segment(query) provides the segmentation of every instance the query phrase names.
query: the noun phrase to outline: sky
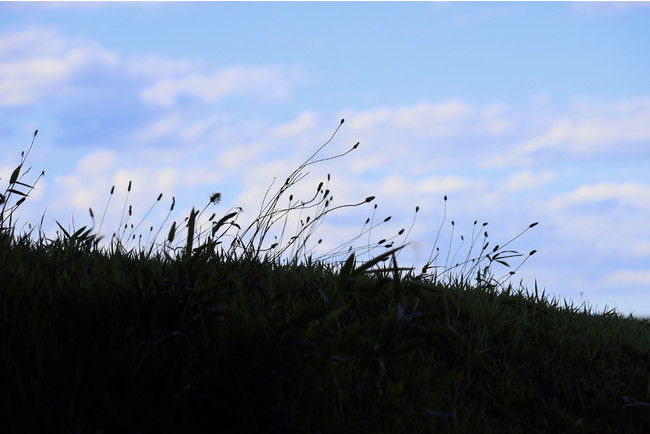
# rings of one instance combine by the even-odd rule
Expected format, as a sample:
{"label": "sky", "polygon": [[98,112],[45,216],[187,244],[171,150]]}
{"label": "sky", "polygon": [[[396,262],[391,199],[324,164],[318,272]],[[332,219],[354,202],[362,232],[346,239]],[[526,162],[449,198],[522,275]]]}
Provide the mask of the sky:
{"label": "sky", "polygon": [[[334,133],[343,117],[346,121],[318,156],[324,159],[360,146],[342,157],[308,166],[295,189],[295,201],[310,199],[329,173],[332,206],[363,202],[367,196],[376,196],[373,202],[328,213],[312,238],[323,242],[310,248],[316,258],[351,240],[360,248],[407,231],[393,241],[409,243],[398,255],[398,266],[422,266],[439,247],[437,265],[452,264],[469,255],[475,220],[478,234],[488,230],[490,246],[505,244],[534,222],[540,222],[508,246],[524,255],[510,261],[514,268],[535,249],[509,282],[578,307],[650,317],[650,3],[567,2],[553,3],[322,2],[316,3],[42,3],[0,2],[0,191],[39,130],[26,165],[33,168],[21,181],[34,181],[42,169],[46,173],[16,215],[24,231],[41,223],[45,233],[55,234],[58,221],[64,228],[99,227],[100,215],[104,217],[101,233],[117,232],[128,204],[134,209],[131,219],[145,235],[153,225],[165,237],[172,220],[180,221],[195,207],[220,216],[242,207],[237,221],[245,227],[258,215],[267,190],[271,194]],[[368,217],[378,224],[391,215],[391,219],[358,238]],[[288,227],[297,227],[304,214],[290,216]],[[208,204],[213,192],[223,195],[220,204]],[[495,265],[494,276],[507,275],[509,269]],[[165,220],[173,197],[176,210]],[[375,253],[359,253],[363,261]]]}

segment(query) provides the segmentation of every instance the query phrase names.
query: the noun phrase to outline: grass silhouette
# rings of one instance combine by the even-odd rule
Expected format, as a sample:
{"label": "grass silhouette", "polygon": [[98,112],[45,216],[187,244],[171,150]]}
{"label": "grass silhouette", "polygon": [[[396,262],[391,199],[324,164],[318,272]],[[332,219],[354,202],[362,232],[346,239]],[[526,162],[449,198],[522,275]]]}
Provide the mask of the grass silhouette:
{"label": "grass silhouette", "polygon": [[[511,242],[490,248],[484,226],[475,222],[467,254],[440,253],[437,237],[423,269],[400,267],[397,261],[411,231],[402,229],[392,238],[368,243],[373,230],[391,219],[367,219],[358,236],[322,256],[316,256],[318,228],[328,214],[344,207],[368,206],[374,195],[350,204],[335,205],[326,179],[317,184],[312,197],[296,199],[291,192],[310,165],[346,155],[358,146],[334,157],[318,157],[332,137],[275,188],[268,188],[258,215],[249,225],[241,224],[241,208],[230,209],[220,219],[206,210],[221,200],[221,193],[211,193],[207,205],[166,228],[175,200],[161,226],[145,238],[137,233],[147,215],[162,200],[160,195],[141,221],[131,224],[132,208],[125,199],[121,222],[108,241],[100,235],[114,188],[96,230],[94,211],[89,210],[94,226],[66,229],[60,223],[57,238],[49,239],[40,229],[17,232],[15,214],[44,173],[28,183],[25,163],[35,140],[11,175],[0,199],[0,383],[2,432],[322,432],[424,433],[433,432],[650,432],[650,323],[612,311],[598,313],[547,296],[510,283],[510,277],[530,256],[506,249]],[[491,270],[494,263],[511,267],[506,275],[497,279]],[[514,268],[507,263],[516,256],[524,259]],[[300,223],[294,233],[289,232],[297,214]]]}

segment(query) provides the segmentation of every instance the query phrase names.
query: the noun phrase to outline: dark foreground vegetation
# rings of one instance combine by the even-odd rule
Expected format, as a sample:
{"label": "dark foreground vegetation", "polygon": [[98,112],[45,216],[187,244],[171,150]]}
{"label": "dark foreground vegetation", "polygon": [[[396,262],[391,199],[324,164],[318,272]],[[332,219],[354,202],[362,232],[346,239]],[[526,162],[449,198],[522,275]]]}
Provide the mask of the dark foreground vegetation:
{"label": "dark foreground vegetation", "polygon": [[[114,235],[108,248],[100,248],[98,235],[92,229],[62,230],[55,239],[16,233],[13,213],[36,184],[22,181],[24,157],[1,198],[0,239],[0,432],[128,433],[191,432],[275,433],[600,432],[650,432],[650,323],[610,312],[596,313],[549,298],[537,291],[502,283],[490,274],[490,265],[516,255],[481,241],[476,256],[444,270],[435,265],[436,254],[420,274],[398,267],[397,258],[401,248],[377,242],[374,258],[363,262],[351,244],[319,261],[304,250],[314,225],[332,209],[330,193],[320,185],[314,199],[281,206],[278,202],[312,158],[291,175],[247,230],[236,223],[237,213],[228,213],[220,220],[209,219],[205,231],[200,224],[201,213],[193,210],[178,230],[174,222],[163,244],[127,249],[127,236]],[[288,212],[314,210],[314,218],[302,222],[296,237],[264,243],[274,224],[285,225]],[[172,243],[181,232],[187,235],[180,245]]]}

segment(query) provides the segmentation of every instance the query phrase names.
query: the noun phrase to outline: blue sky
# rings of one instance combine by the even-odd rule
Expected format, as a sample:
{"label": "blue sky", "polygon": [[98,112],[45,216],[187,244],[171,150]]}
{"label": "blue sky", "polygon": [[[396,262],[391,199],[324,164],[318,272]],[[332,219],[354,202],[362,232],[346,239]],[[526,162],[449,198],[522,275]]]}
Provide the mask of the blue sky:
{"label": "blue sky", "polygon": [[[142,226],[162,224],[173,195],[179,220],[194,206],[203,208],[211,192],[220,191],[224,200],[211,211],[225,214],[232,207],[243,206],[242,223],[254,218],[272,178],[283,179],[327,140],[343,117],[347,120],[323,156],[344,152],[359,140],[360,147],[343,158],[313,167],[296,192],[306,198],[329,172],[336,204],[355,203],[375,194],[378,221],[389,215],[393,218],[370,234],[371,243],[411,225],[416,204],[420,209],[400,265],[421,265],[428,258],[443,217],[443,196],[447,194],[447,217],[438,244],[443,252],[467,252],[468,244],[460,245],[460,235],[470,238],[474,220],[487,221],[491,244],[503,244],[536,220],[540,224],[512,245],[521,253],[538,250],[517,273],[513,283],[543,289],[551,296],[596,308],[650,316],[650,59],[650,3],[108,3],[1,3],[0,14],[0,183],[3,188],[36,129],[40,130],[28,164],[47,173],[19,214],[21,222],[37,224],[45,211],[44,228],[52,233],[57,224],[91,225],[88,208],[101,215],[113,184],[116,189],[103,228],[117,228],[128,182],[134,181],[129,201],[136,215],[144,216],[161,191],[165,197]],[[324,251],[356,236],[373,211],[370,205],[332,213],[318,229]]]}

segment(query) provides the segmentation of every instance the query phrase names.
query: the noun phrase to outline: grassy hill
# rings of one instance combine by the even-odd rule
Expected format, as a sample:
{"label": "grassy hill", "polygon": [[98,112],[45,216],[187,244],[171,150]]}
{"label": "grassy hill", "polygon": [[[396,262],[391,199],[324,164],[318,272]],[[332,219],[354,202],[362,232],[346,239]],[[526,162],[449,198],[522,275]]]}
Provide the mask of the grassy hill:
{"label": "grassy hill", "polygon": [[[516,288],[491,276],[490,265],[515,255],[499,247],[491,249],[481,240],[479,254],[453,272],[419,273],[399,267],[396,256],[400,248],[380,241],[375,259],[360,262],[357,250],[344,246],[342,261],[334,254],[318,261],[304,251],[306,240],[322,217],[331,211],[329,191],[320,184],[313,199],[282,207],[278,201],[299,178],[302,165],[272,197],[256,221],[242,230],[235,212],[201,226],[202,212],[192,211],[182,224],[173,223],[163,244],[131,249],[118,233],[104,249],[93,229],[61,230],[57,239],[16,233],[13,215],[35,184],[21,181],[23,158],[1,200],[0,231],[0,432],[104,432],[368,433],[495,432],[650,432],[650,325],[647,320],[619,316],[615,311],[597,313],[547,297],[536,288]],[[315,209],[315,217],[286,242],[267,243],[263,238],[292,211]]]}

